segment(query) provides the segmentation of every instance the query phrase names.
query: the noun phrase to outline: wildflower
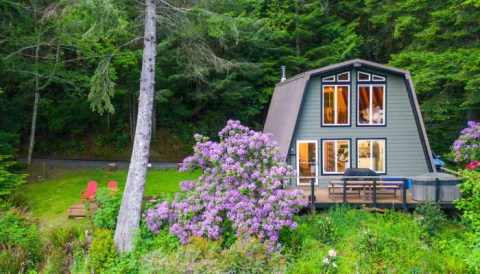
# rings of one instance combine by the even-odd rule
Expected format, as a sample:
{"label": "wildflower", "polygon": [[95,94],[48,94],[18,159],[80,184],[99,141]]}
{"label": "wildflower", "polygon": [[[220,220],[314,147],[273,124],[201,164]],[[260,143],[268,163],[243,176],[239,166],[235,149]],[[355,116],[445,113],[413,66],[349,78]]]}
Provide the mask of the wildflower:
{"label": "wildflower", "polygon": [[328,258],[324,258],[323,261],[323,262],[325,265],[329,265],[330,264],[330,260]]}
{"label": "wildflower", "polygon": [[336,253],[334,250],[329,250],[328,254],[329,254],[330,257],[336,257],[337,254]]}
{"label": "wildflower", "polygon": [[336,263],[332,263],[332,265],[335,269],[336,268],[338,267]]}

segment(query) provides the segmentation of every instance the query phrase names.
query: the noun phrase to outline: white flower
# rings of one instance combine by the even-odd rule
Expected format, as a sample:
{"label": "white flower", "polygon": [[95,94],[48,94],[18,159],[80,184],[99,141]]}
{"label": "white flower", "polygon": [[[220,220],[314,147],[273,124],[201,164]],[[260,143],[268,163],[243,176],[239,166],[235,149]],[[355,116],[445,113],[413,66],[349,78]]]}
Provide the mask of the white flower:
{"label": "white flower", "polygon": [[336,257],[337,254],[336,253],[334,250],[329,250],[328,254],[329,254],[330,257]]}
{"label": "white flower", "polygon": [[336,263],[332,263],[332,266],[335,268],[337,268],[337,264]]}
{"label": "white flower", "polygon": [[323,259],[323,263],[326,265],[327,265],[331,262],[330,261],[328,258],[324,258],[326,259]]}

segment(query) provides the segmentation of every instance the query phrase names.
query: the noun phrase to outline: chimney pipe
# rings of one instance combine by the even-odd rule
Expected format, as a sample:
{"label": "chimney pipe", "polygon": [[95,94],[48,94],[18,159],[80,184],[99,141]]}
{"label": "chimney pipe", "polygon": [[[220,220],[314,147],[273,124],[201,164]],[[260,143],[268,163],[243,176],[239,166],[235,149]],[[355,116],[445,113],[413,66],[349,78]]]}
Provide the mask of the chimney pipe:
{"label": "chimney pipe", "polygon": [[287,66],[283,65],[281,67],[282,72],[282,76],[281,81],[282,82],[286,81],[285,73],[286,71],[286,67]]}

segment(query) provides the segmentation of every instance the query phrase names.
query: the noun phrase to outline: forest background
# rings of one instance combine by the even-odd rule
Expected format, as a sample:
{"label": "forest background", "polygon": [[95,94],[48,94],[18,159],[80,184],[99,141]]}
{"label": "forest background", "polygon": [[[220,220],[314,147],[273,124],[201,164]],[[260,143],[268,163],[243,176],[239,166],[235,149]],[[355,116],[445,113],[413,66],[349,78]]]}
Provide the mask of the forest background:
{"label": "forest background", "polygon": [[[262,129],[274,87],[281,77],[280,65],[287,66],[287,77],[312,69],[355,58],[360,58],[409,70],[412,74],[431,146],[438,154],[446,153],[468,120],[480,120],[480,0],[430,0],[384,1],[362,0],[345,1],[325,0],[258,1],[254,0],[175,0],[159,1],[157,35],[156,89],[151,160],[178,161],[191,151],[194,132],[213,137],[225,124],[228,119],[237,119],[255,129]],[[30,139],[35,101],[37,114],[34,156],[94,159],[129,159],[134,133],[142,53],[142,4],[134,1],[120,0],[19,0],[0,0],[0,154],[26,155]]]}

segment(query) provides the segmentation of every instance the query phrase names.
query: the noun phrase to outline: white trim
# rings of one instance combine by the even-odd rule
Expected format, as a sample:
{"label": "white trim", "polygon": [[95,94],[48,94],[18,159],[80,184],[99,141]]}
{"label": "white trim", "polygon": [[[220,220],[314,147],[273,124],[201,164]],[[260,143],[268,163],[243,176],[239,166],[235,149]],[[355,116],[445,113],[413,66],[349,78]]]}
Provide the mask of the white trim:
{"label": "white trim", "polygon": [[[350,168],[351,166],[351,143],[350,139],[325,139],[323,140],[322,141],[322,174],[326,175],[337,174],[344,174],[344,172],[338,172],[337,168],[338,168],[337,162],[338,160],[338,142],[347,142],[348,144],[348,167],[345,168]],[[334,150],[335,156],[334,154],[335,162],[335,170],[334,172],[330,172],[326,171],[325,167],[325,163],[324,159],[325,151],[324,151],[326,146],[325,145],[326,142],[333,142],[334,144]]]}
{"label": "white trim", "polygon": [[[357,125],[362,126],[382,126],[386,125],[386,113],[387,109],[386,104],[386,85],[384,84],[358,84],[357,87],[357,95],[356,93],[357,99],[357,114],[356,112],[357,118]],[[368,104],[369,112],[369,117],[372,117],[373,113],[372,100],[373,91],[373,87],[382,87],[383,89],[382,99],[383,109],[382,107],[383,115],[383,122],[381,123],[372,123],[372,119],[369,120],[369,123],[360,123],[360,88],[362,87],[367,87],[369,90],[369,106]]]}
{"label": "white trim", "polygon": [[380,174],[382,174],[386,173],[386,139],[380,138],[374,138],[372,139],[358,139],[357,142],[357,168],[361,168],[358,163],[360,162],[359,150],[360,148],[360,142],[368,142],[371,144],[369,145],[370,151],[369,150],[370,156],[374,155],[373,154],[373,142],[376,141],[380,143],[382,143],[382,152],[383,150],[382,159],[383,159],[382,164],[382,170],[380,171],[373,168],[374,163],[373,160],[375,158],[371,157],[370,158],[369,168]]}
{"label": "white trim", "polygon": [[[328,84],[326,85],[322,85],[321,96],[322,101],[321,99],[322,104],[321,109],[321,125],[324,126],[350,126],[351,124],[350,116],[351,110],[350,102],[351,100],[351,94],[350,85],[343,84],[331,85],[333,84]],[[347,87],[347,123],[345,124],[339,124],[338,121],[338,114],[337,116],[338,108],[338,103],[337,105],[338,97],[338,87]],[[325,106],[325,99],[324,94],[325,96],[324,88],[327,87],[334,87],[333,102],[334,106],[333,107],[334,123],[332,124],[326,124],[325,121],[325,114],[324,110]]]}
{"label": "white trim", "polygon": [[[300,168],[299,153],[299,144],[302,143],[315,143],[315,185],[318,185],[318,166],[319,168],[318,159],[318,141],[316,140],[297,140],[296,143],[296,161],[297,181],[297,185],[310,185],[310,181],[309,183],[300,183],[300,171],[299,166]],[[301,177],[304,178],[312,178],[310,177]]]}
{"label": "white trim", "polygon": [[[348,71],[346,72],[345,72],[337,74],[337,78],[336,78],[338,82],[350,82],[350,72]],[[340,75],[344,75],[342,74],[347,74],[348,77],[347,80],[340,80],[339,77]]]}
{"label": "white trim", "polygon": [[[386,80],[385,77],[380,76],[373,74],[371,79],[373,80],[371,81],[384,81]],[[375,79],[375,78],[379,78],[380,79]]]}

